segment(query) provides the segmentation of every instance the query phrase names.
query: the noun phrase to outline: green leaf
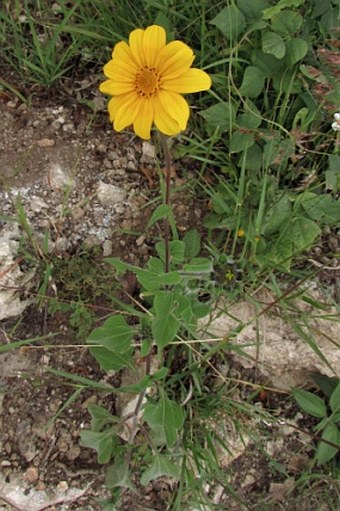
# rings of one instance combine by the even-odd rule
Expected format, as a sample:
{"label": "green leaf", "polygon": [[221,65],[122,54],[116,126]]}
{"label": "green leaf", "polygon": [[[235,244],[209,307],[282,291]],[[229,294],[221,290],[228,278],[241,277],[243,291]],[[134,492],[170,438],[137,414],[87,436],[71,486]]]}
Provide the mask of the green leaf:
{"label": "green leaf", "polygon": [[245,18],[241,11],[234,5],[229,5],[222,10],[210,23],[216,26],[222,33],[226,38],[234,42],[238,39],[238,38],[243,32],[246,26]]}
{"label": "green leaf", "polygon": [[193,315],[197,318],[202,318],[208,315],[211,311],[211,307],[212,306],[207,303],[202,303],[195,300],[194,302],[193,300],[191,307]]}
{"label": "green leaf", "polygon": [[288,7],[299,7],[303,2],[304,4],[304,0],[279,0],[274,7],[270,7],[264,10],[263,14],[262,19],[270,19],[274,16],[276,15],[284,9]]}
{"label": "green leaf", "polygon": [[[259,144],[255,143],[243,153],[242,153],[237,165],[241,168],[245,165],[245,169],[252,171],[257,171],[262,168],[263,160],[263,154],[261,146]],[[245,158],[245,163],[244,161]]]}
{"label": "green leaf", "polygon": [[265,236],[271,236],[279,232],[280,226],[285,224],[291,216],[292,210],[292,206],[288,194],[284,194],[278,201],[274,206],[272,210],[268,212],[268,217],[267,224],[265,228]]}
{"label": "green leaf", "polygon": [[181,407],[175,402],[169,399],[165,396],[161,396],[158,402],[154,403],[150,401],[145,404],[143,411],[143,419],[148,423],[149,427],[157,433],[160,431],[164,436],[167,446],[170,447],[177,441],[177,431],[182,427],[184,419],[183,413]]}
{"label": "green leaf", "polygon": [[278,266],[287,271],[290,270],[292,254],[293,254],[293,244],[288,238],[280,237],[279,238],[270,243],[269,246],[264,249],[264,258],[265,264],[271,263],[275,266]]}
{"label": "green leaf", "polygon": [[255,129],[260,126],[262,122],[262,118],[261,113],[253,102],[248,99],[247,100],[244,105],[244,113],[239,114],[237,117],[237,123],[239,127],[249,129]]}
{"label": "green leaf", "polygon": [[235,121],[236,114],[235,113],[235,108],[233,104],[222,101],[198,113],[204,118],[208,125],[214,129],[218,127],[223,131],[229,131],[232,127]]}
{"label": "green leaf", "polygon": [[105,484],[107,488],[112,489],[117,487],[121,487],[128,488],[133,490],[134,488],[133,484],[131,481],[129,473],[129,464],[123,454],[118,454],[120,455],[115,455],[115,459],[114,464],[110,466],[107,470],[105,480]]}
{"label": "green leaf", "polygon": [[159,369],[152,375],[152,379],[156,381],[160,381],[165,378],[168,374],[169,372],[169,368],[163,366]]}
{"label": "green leaf", "polygon": [[230,145],[229,148],[231,153],[238,153],[244,151],[252,146],[255,142],[255,138],[253,134],[245,133],[244,133],[240,131],[235,131],[232,136],[230,141]]}
{"label": "green leaf", "polygon": [[186,276],[186,274],[196,276],[202,276],[202,275],[211,273],[213,270],[213,265],[210,259],[204,258],[195,258],[189,263],[184,265],[183,268],[183,275]]}
{"label": "green leaf", "polygon": [[340,382],[339,382],[334,390],[331,395],[329,403],[331,408],[332,412],[339,411],[340,409]]}
{"label": "green leaf", "polygon": [[245,17],[250,19],[255,20],[261,19],[263,10],[269,5],[268,0],[237,0],[237,5],[244,15]]}
{"label": "green leaf", "polygon": [[159,348],[162,349],[168,344],[173,341],[179,329],[180,324],[177,318],[176,318],[171,314],[165,317],[156,317],[153,321],[151,326],[153,335],[156,342]]}
{"label": "green leaf", "polygon": [[305,192],[297,199],[296,204],[301,204],[306,214],[313,220],[320,221],[327,211],[332,200],[329,195],[321,195],[311,192]]}
{"label": "green leaf", "polygon": [[166,204],[160,204],[154,211],[151,216],[147,225],[147,229],[153,225],[160,220],[166,218],[170,214],[171,210],[171,208]]}
{"label": "green leaf", "polygon": [[[184,258],[185,249],[185,245],[184,241],[178,240],[174,240],[169,242],[170,256],[170,261],[175,264],[183,262]],[[160,258],[164,261],[165,259],[165,245],[164,241],[156,243],[155,247],[158,254]]]}
{"label": "green leaf", "polygon": [[262,52],[272,55],[278,59],[282,59],[286,52],[286,46],[282,38],[277,33],[273,32],[264,32],[262,36]]}
{"label": "green leaf", "polygon": [[135,332],[126,322],[124,316],[120,315],[114,315],[109,318],[99,327],[92,331],[87,340],[88,343],[101,345],[110,351],[117,353],[124,353],[130,350],[133,336]]}
{"label": "green leaf", "polygon": [[87,408],[92,417],[91,426],[94,431],[99,431],[108,424],[113,423],[117,423],[119,420],[119,418],[112,415],[109,411],[104,408],[93,403],[88,403]]}
{"label": "green leaf", "polygon": [[172,462],[166,456],[157,454],[154,458],[151,466],[146,470],[143,473],[140,481],[143,486],[147,485],[150,481],[162,476],[166,476],[179,480],[180,476],[180,468]]}
{"label": "green leaf", "polygon": [[201,238],[198,230],[197,229],[193,229],[187,232],[186,232],[183,238],[183,240],[185,244],[185,258],[190,260],[197,256],[199,253],[201,249]]}
{"label": "green leaf", "polygon": [[314,381],[315,381],[318,386],[327,397],[330,398],[330,397],[337,385],[339,380],[338,379],[334,377],[330,377],[319,373],[315,373],[311,375]]}
{"label": "green leaf", "polygon": [[316,453],[316,459],[319,466],[329,461],[339,452],[340,446],[340,432],[338,428],[335,424],[329,424],[324,430],[322,434],[322,439],[333,443],[339,446],[338,448],[332,446],[324,442],[320,441]]}
{"label": "green leaf", "polygon": [[142,286],[148,291],[156,291],[163,286],[170,286],[175,285],[180,283],[181,277],[179,273],[175,271],[170,272],[166,273],[157,274],[146,270],[138,270],[137,275],[139,281]]}
{"label": "green leaf", "polygon": [[97,432],[90,430],[84,430],[80,432],[81,444],[85,447],[92,448],[97,451],[98,459],[98,463],[104,464],[109,462],[113,453],[113,447],[114,443],[113,440],[114,430],[110,428],[108,430],[101,432]]}
{"label": "green leaf", "polygon": [[322,418],[327,417],[327,409],[324,401],[319,397],[315,395],[310,392],[300,389],[293,389],[292,393],[294,398],[300,407],[306,412],[310,415],[315,417]]}
{"label": "green leaf", "polygon": [[274,77],[283,67],[283,61],[276,58],[273,55],[265,53],[258,49],[256,49],[251,52],[251,61],[254,66],[260,69],[265,77]]}
{"label": "green leaf", "polygon": [[288,238],[293,242],[294,252],[298,252],[309,248],[311,244],[315,241],[315,239],[321,235],[321,230],[319,226],[313,221],[307,218],[303,217],[297,217],[293,219],[293,220],[288,233]]}
{"label": "green leaf", "polygon": [[271,23],[273,31],[278,33],[284,37],[290,36],[297,32],[301,27],[303,22],[303,18],[298,12],[290,10],[285,10],[274,15],[271,20]]}
{"label": "green leaf", "polygon": [[286,42],[286,59],[290,65],[294,65],[305,57],[308,51],[308,44],[303,39],[299,38],[293,38]]}
{"label": "green leaf", "polygon": [[117,352],[113,353],[112,351],[105,348],[99,347],[94,348],[90,348],[89,351],[94,358],[96,359],[102,370],[106,371],[118,371],[124,367],[128,367],[132,370],[134,370],[133,359],[132,360],[133,350],[132,346],[131,349],[122,354]]}
{"label": "green leaf", "polygon": [[242,83],[240,87],[239,92],[242,96],[245,96],[249,98],[255,98],[259,96],[263,92],[264,88],[264,84],[265,76],[263,72],[260,68],[253,66],[247,66],[244,72]]}

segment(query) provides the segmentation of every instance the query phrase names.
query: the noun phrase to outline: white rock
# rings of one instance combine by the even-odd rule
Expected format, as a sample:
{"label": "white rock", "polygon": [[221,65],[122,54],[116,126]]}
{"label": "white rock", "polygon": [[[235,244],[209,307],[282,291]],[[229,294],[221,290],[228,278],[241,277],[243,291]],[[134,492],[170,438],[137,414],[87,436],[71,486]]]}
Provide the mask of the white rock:
{"label": "white rock", "polygon": [[52,189],[60,189],[71,186],[73,181],[72,177],[69,174],[65,169],[63,169],[59,163],[53,163],[48,170],[48,182]]}
{"label": "white rock", "polygon": [[48,204],[40,197],[36,196],[33,196],[29,205],[30,209],[35,212],[39,212],[43,209],[47,209],[48,208]]}
{"label": "white rock", "polygon": [[105,240],[102,245],[103,252],[103,256],[106,257],[112,255],[113,247],[112,241],[110,240]]}
{"label": "white rock", "polygon": [[1,277],[0,298],[0,320],[21,314],[25,309],[34,300],[20,300],[20,295],[15,291],[20,288],[33,277],[35,271],[33,270],[25,274],[21,271],[19,266],[16,262],[19,243],[18,240],[20,236],[18,224],[13,222],[6,225],[0,234],[0,273]]}
{"label": "white rock", "polygon": [[[259,315],[260,308],[246,301],[230,305],[226,301],[221,300],[209,319],[205,318],[199,322],[203,337],[230,338],[230,343],[236,345],[244,351],[245,357],[231,350],[234,357],[246,368],[257,366],[262,373],[269,378],[274,386],[280,389],[286,390],[305,384],[311,373],[316,372],[340,378],[340,351],[337,343],[340,338],[340,322],[334,320],[337,312],[330,307],[328,311],[320,311],[300,300],[295,301],[295,318],[292,314],[288,323],[275,312],[275,307],[269,308],[267,312]],[[267,295],[257,297],[259,303],[265,304],[274,303],[278,297]],[[311,293],[320,301],[327,302],[326,298],[316,294],[315,288]],[[294,327],[294,324],[303,331],[303,337],[298,334]],[[316,353],[318,349],[327,362]],[[324,319],[328,314],[333,320]],[[311,346],[315,343],[315,351]],[[263,304],[262,310],[267,307]]]}
{"label": "white rock", "polygon": [[112,205],[124,201],[126,198],[127,194],[125,190],[114,185],[108,184],[100,181],[97,188],[97,196],[100,203],[104,206]]}
{"label": "white rock", "polygon": [[142,146],[142,159],[141,157],[142,162],[153,160],[155,159],[155,147],[147,141],[143,141]]}

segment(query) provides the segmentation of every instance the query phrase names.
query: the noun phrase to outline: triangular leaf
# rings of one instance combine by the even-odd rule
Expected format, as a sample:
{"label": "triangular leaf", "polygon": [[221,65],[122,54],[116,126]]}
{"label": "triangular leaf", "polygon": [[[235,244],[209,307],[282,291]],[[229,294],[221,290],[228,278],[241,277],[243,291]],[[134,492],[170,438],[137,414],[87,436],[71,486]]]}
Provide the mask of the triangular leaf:
{"label": "triangular leaf", "polygon": [[180,475],[180,468],[163,455],[159,455],[157,454],[154,458],[151,466],[142,474],[141,479],[141,484],[146,485],[152,480],[154,480],[161,476],[165,476],[173,478],[179,481]]}
{"label": "triangular leaf", "polygon": [[80,432],[81,444],[86,447],[92,448],[96,450],[98,455],[98,463],[103,464],[107,463],[110,461],[112,454],[114,430],[111,428],[107,430],[102,432],[97,432],[90,430],[84,430]]}
{"label": "triangular leaf", "polygon": [[165,436],[167,447],[171,447],[177,441],[177,431],[182,427],[184,419],[181,407],[175,402],[170,400],[166,397],[161,396],[158,402],[154,403],[150,401],[144,406],[143,417],[150,427],[150,428],[158,432],[159,428]]}

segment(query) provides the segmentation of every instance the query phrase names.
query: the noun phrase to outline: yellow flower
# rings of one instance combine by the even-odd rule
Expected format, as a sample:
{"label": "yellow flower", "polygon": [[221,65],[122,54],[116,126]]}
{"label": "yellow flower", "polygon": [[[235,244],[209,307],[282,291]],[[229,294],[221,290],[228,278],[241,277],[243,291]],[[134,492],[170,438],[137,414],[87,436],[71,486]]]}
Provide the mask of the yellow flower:
{"label": "yellow flower", "polygon": [[115,130],[120,131],[131,125],[137,135],[144,139],[149,139],[151,127],[154,123],[159,131],[167,135],[175,135],[186,128],[190,113],[188,103],[180,94],[202,91],[209,89],[211,85],[211,80],[208,74],[199,69],[190,68],[195,57],[192,50],[184,43],[176,40],[166,44],[166,32],[161,26],[153,25],[144,30],[138,29],[132,31],[129,37],[129,44],[122,42],[117,43],[112,52],[112,59],[104,67],[104,74],[108,79],[100,84],[100,91],[111,96],[108,106],[110,117]]}

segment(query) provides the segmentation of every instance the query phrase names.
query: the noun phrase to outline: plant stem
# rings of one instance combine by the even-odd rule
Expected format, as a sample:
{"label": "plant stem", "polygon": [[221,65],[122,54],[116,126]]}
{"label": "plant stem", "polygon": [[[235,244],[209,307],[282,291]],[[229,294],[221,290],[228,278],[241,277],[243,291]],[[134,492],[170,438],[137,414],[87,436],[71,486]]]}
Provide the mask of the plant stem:
{"label": "plant stem", "polygon": [[[165,158],[166,178],[165,185],[166,183],[165,196],[165,203],[170,209],[171,203],[171,172],[172,164],[170,151],[167,137],[161,133],[159,133],[161,142],[162,144]],[[164,270],[167,274],[170,270],[170,228],[168,215],[164,220],[164,233],[165,255],[165,266]]]}

